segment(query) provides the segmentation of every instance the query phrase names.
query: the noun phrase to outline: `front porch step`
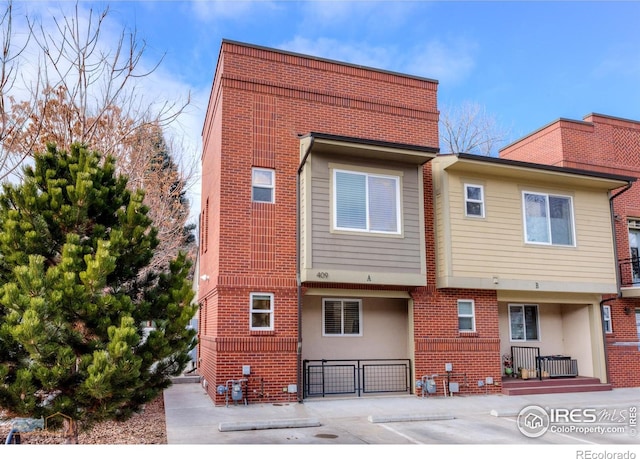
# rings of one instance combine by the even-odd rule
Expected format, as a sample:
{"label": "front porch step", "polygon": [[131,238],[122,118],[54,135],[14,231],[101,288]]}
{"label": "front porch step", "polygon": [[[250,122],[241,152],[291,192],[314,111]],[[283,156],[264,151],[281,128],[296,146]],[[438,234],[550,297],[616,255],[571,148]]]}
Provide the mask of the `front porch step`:
{"label": "front porch step", "polygon": [[578,377],[574,378],[564,378],[537,380],[503,379],[502,384],[502,393],[506,395],[524,395],[541,394],[564,393],[607,391],[612,390],[612,384],[601,383],[598,378],[584,377]]}

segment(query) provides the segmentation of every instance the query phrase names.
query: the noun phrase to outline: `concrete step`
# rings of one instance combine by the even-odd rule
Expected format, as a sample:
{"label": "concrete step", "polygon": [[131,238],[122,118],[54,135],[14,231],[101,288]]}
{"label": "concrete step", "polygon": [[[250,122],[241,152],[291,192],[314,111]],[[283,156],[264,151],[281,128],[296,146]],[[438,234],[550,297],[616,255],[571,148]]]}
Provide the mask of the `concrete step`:
{"label": "concrete step", "polygon": [[506,395],[523,395],[542,394],[565,393],[587,392],[604,391],[608,391],[612,390],[612,384],[597,383],[595,384],[575,384],[555,385],[539,386],[503,387],[502,393]]}
{"label": "concrete step", "polygon": [[523,379],[506,378],[502,380],[502,393],[506,395],[521,395],[542,394],[559,393],[582,392],[605,391],[612,390],[611,384],[607,384],[601,383],[599,378],[578,376],[574,378],[557,378],[540,380],[536,379],[522,380]]}
{"label": "concrete step", "polygon": [[200,383],[200,375],[195,374],[197,375],[182,375],[177,377],[171,378],[171,380],[173,384],[189,383]]}

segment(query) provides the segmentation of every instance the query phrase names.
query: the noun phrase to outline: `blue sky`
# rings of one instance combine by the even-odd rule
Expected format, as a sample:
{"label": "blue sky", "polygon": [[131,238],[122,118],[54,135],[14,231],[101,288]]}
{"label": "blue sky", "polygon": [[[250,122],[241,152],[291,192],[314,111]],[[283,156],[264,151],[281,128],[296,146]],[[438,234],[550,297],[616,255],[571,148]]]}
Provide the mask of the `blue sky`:
{"label": "blue sky", "polygon": [[166,52],[165,68],[200,93],[210,88],[220,43],[223,38],[437,79],[440,104],[454,106],[465,100],[481,104],[508,129],[512,141],[560,117],[581,119],[586,114],[593,112],[640,120],[640,2],[517,1],[451,1],[433,2],[419,1],[319,1],[202,1],[193,2],[164,1],[116,2],[111,4],[113,16],[130,25],[135,24],[139,33],[154,49]]}
{"label": "blue sky", "polygon": [[[630,1],[435,1],[235,1],[177,1],[145,1],[79,2],[82,8],[100,10],[110,5],[109,25],[114,31],[135,28],[139,39],[145,39],[147,46],[146,56],[151,60],[165,56],[147,91],[162,99],[161,87],[173,96],[192,93],[192,104],[180,123],[187,138],[199,149],[202,123],[222,38],[234,40],[439,80],[438,99],[441,107],[454,107],[466,101],[482,105],[509,134],[508,140],[513,141],[559,118],[579,119],[592,112],[640,120],[640,2]],[[75,1],[51,2],[19,2],[32,9],[59,11],[75,7]]]}

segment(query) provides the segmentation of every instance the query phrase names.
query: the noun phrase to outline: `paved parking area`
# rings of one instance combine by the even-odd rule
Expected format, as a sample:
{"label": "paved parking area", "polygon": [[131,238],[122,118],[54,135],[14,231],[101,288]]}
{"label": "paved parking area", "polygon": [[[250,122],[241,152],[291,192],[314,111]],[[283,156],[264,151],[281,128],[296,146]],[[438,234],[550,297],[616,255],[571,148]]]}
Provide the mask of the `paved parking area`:
{"label": "paved parking area", "polygon": [[[516,396],[492,395],[482,396],[422,398],[413,396],[342,399],[314,399],[299,403],[258,404],[215,407],[200,384],[175,384],[165,391],[165,403],[168,444],[199,445],[362,445],[367,444],[390,445],[585,445],[611,445],[632,448],[640,459],[640,441],[635,414],[640,407],[640,388],[587,393]],[[548,413],[547,425],[538,426],[536,413]],[[523,422],[533,420],[532,430],[521,430]],[[534,413],[522,412],[526,407],[534,407]]]}

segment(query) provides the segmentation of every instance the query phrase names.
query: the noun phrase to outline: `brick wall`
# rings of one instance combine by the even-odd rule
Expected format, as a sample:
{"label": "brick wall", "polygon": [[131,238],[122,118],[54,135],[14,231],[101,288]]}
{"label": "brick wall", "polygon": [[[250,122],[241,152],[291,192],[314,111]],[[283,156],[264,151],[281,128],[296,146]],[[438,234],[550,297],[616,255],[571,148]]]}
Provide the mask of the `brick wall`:
{"label": "brick wall", "polygon": [[[207,381],[209,394],[217,404],[224,403],[224,396],[215,395],[215,387],[241,377],[242,365],[250,365],[249,402],[287,400],[292,397],[282,389],[296,383],[298,328],[296,269],[296,180],[299,163],[299,135],[316,132],[375,140],[438,147],[437,81],[412,77],[231,42],[223,42],[203,130],[202,183],[202,203],[209,202],[208,233],[200,236],[208,241],[207,250],[201,252],[200,273],[211,276],[209,281],[200,283],[199,293],[200,305],[207,299],[206,328],[200,327],[200,372]],[[249,329],[249,296],[251,292],[273,292],[275,300],[275,329],[271,332],[252,333]],[[275,168],[275,204],[251,203],[251,167]]]}

